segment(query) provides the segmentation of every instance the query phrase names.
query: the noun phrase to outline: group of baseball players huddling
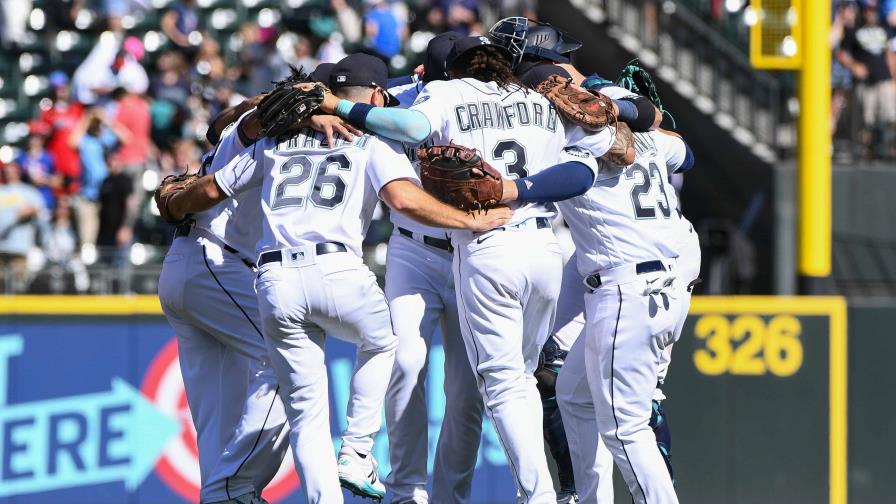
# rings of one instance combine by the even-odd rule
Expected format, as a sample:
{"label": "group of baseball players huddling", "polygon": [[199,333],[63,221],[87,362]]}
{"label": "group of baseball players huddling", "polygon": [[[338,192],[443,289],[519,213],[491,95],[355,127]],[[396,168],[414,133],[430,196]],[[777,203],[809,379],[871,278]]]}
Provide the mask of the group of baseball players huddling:
{"label": "group of baseball players huddling", "polygon": [[[701,261],[697,235],[682,214],[669,177],[693,166],[693,154],[678,134],[658,128],[664,113],[647,75],[637,66],[627,67],[618,83],[578,73],[568,56],[582,45],[549,24],[507,17],[481,37],[442,33],[429,42],[423,66],[411,77],[389,80],[384,62],[360,52],[275,84],[273,90],[223,112],[209,127],[213,146],[198,175],[165,181],[155,196],[162,217],[179,225],[161,273],[159,292],[162,307],[178,338],[179,360],[198,442],[202,503],[264,503],[260,492],[274,478],[290,445],[308,503],[343,503],[342,489],[380,501],[389,487],[393,503],[468,503],[485,413],[491,419],[513,473],[519,503],[613,502],[612,467],[619,467],[635,503],[675,503],[668,426],[660,403],[672,345],[680,335]],[[346,426],[337,457],[330,433],[330,409],[324,345],[327,335],[357,344],[357,358],[350,384]],[[436,450],[431,488],[427,484],[428,419],[424,383],[433,334],[440,323],[445,353],[445,412]],[[390,208],[394,231],[388,244],[384,293],[362,259],[362,241],[380,199]],[[391,471],[384,485],[371,452],[384,405]],[[566,265],[552,227],[559,211],[570,229],[576,252]],[[558,482],[554,483],[546,458],[545,441],[557,464]]]}

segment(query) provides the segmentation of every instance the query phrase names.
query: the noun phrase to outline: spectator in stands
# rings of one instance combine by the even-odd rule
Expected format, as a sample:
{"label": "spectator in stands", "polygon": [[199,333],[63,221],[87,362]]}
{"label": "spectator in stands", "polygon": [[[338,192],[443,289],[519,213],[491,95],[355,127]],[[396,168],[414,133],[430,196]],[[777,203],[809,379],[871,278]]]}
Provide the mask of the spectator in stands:
{"label": "spectator in stands", "polygon": [[133,36],[120,40],[117,36],[105,34],[98,39],[96,45],[76,70],[73,77],[73,86],[77,100],[85,105],[105,104],[108,100],[109,96],[116,88],[125,86],[145,92],[148,88],[149,80],[145,70],[140,63],[144,53],[144,49],[139,39]]}
{"label": "spectator in stands", "polygon": [[32,8],[32,0],[16,0],[0,2],[0,46],[7,48],[12,48],[24,45],[28,18]]}
{"label": "spectator in stands", "polygon": [[72,132],[81,121],[83,114],[83,109],[81,105],[72,99],[69,86],[69,80],[65,73],[57,70],[50,74],[49,79],[52,91],[52,100],[41,101],[41,111],[40,120],[49,130],[47,149],[52,157],[56,173],[63,178],[61,192],[68,194],[74,194],[80,189],[81,165],[77,145],[72,145],[68,142]]}
{"label": "spectator in stands", "polygon": [[881,15],[890,29],[890,33],[892,34],[896,33],[896,0],[882,0],[880,7]]}
{"label": "spectator in stands", "polygon": [[184,123],[189,110],[188,105],[191,90],[188,75],[188,64],[181,53],[174,51],[168,51],[161,54],[157,61],[157,70],[153,75],[151,89],[151,94],[154,99],[150,107],[152,118],[152,141],[161,149],[168,148],[182,132],[175,126]]}
{"label": "spectator in stands", "polygon": [[191,33],[198,31],[200,27],[198,14],[194,0],[178,0],[171,7],[163,16],[160,23],[162,30],[169,39],[183,52],[189,55],[193,54],[198,41],[191,42],[190,37]]}
{"label": "spectator in stands", "polygon": [[832,91],[831,114],[831,134],[835,133],[843,110],[853,87],[852,72],[841,63],[841,58],[837,57],[847,30],[854,29],[858,11],[858,3],[854,0],[846,0],[835,3],[830,38],[831,48],[834,54],[832,65]]}
{"label": "spectator in stands", "polygon": [[884,155],[892,155],[893,137],[896,132],[896,95],[890,58],[894,57],[888,41],[888,35],[885,28],[880,24],[876,0],[869,0],[862,8],[862,22],[858,28],[846,30],[838,56],[841,62],[850,69],[855,79],[860,83],[859,90],[865,124],[860,139],[866,150],[866,155],[873,155],[872,146],[879,146],[885,150]]}
{"label": "spectator in stands", "polygon": [[[117,94],[117,108],[112,123],[119,125],[128,133],[128,141],[122,142],[117,151],[119,159],[123,166],[125,173],[132,177],[136,186],[142,187],[143,174],[149,167],[149,156],[155,149],[151,141],[151,117],[150,108],[141,91],[131,88],[121,88]],[[138,204],[143,201],[140,197]]]}
{"label": "spectator in stands", "polygon": [[16,160],[22,170],[22,177],[24,181],[36,187],[44,198],[46,208],[53,208],[55,203],[55,190],[61,187],[61,179],[57,176],[53,160],[45,147],[48,130],[43,123],[35,121],[31,126],[26,148]]}
{"label": "spectator in stands", "polygon": [[123,251],[133,238],[133,227],[135,219],[133,200],[133,182],[130,176],[124,173],[122,165],[113,153],[107,153],[105,159],[109,173],[100,186],[99,191],[99,228],[96,240],[99,259],[103,262],[119,266],[124,265],[125,258]]}
{"label": "spectator in stands", "polygon": [[71,144],[78,146],[83,166],[83,186],[76,204],[79,222],[78,226],[82,233],[82,243],[91,244],[96,243],[99,225],[98,221],[101,202],[101,185],[111,171],[107,163],[108,155],[119,143],[126,143],[130,141],[129,132],[122,127],[106,121],[103,109],[95,108],[86,113],[83,123],[72,133]]}
{"label": "spectator in stands", "polygon": [[348,4],[346,0],[331,0],[331,7],[334,11],[339,28],[347,43],[354,44],[360,41],[363,34],[361,29],[362,25],[361,19],[357,12]]}
{"label": "spectator in stands", "polygon": [[[52,278],[62,277],[66,273],[73,275],[76,292],[86,292],[89,286],[89,277],[85,267],[80,258],[79,235],[70,200],[67,196],[61,196],[53,210],[51,222],[44,234],[42,241],[42,249],[46,257]],[[64,287],[51,289],[55,292],[63,291]]]}
{"label": "spectator in stands", "polygon": [[294,56],[287,61],[298,68],[302,68],[306,72],[311,72],[318,66],[318,60],[314,56],[314,51],[311,42],[308,37],[301,35],[297,35],[293,48]]}
{"label": "spectator in stands", "polygon": [[[480,24],[478,10],[479,4],[479,0],[439,0],[438,3],[445,14],[446,24],[447,29],[455,31],[465,34],[483,33],[483,29]],[[513,15],[519,15],[522,13],[516,13]]]}
{"label": "spectator in stands", "polygon": [[400,52],[402,39],[401,26],[395,14],[389,4],[384,0],[365,0],[367,11],[364,16],[365,42],[368,48],[387,60]]}
{"label": "spectator in stands", "polygon": [[27,253],[35,246],[39,228],[46,222],[46,209],[43,196],[32,186],[22,182],[21,167],[14,161],[3,166],[3,183],[0,187],[0,277],[5,282],[6,292],[23,292],[28,284]]}

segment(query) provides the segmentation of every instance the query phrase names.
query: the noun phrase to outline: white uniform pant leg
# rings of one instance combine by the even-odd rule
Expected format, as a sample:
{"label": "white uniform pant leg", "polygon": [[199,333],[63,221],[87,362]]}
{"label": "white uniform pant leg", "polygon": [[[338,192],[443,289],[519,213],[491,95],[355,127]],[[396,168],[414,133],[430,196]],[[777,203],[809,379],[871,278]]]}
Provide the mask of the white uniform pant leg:
{"label": "white uniform pant leg", "polygon": [[445,374],[444,391],[446,398],[446,408],[437,445],[433,471],[432,500],[433,504],[463,504],[469,502],[482,431],[483,400],[476,383],[476,377],[470,364],[460,329],[454,281],[449,262],[446,272],[449,276],[441,291],[444,307],[442,330],[445,359]]}
{"label": "white uniform pant leg", "polygon": [[557,302],[556,318],[551,333],[561,350],[568,352],[584,329],[585,320],[584,313],[584,295],[586,290],[576,264],[576,256],[574,253],[563,267],[560,292]]}
{"label": "white uniform pant leg", "polygon": [[375,436],[382,427],[382,414],[387,389],[393,367],[398,340],[393,331],[388,304],[375,276],[360,258],[348,253],[338,253],[319,256],[315,267],[320,277],[314,293],[315,309],[313,320],[331,336],[357,344],[356,361],[351,381],[346,428],[342,435],[342,446],[349,447],[362,455],[372,452]]}
{"label": "white uniform pant leg", "polygon": [[299,268],[284,268],[274,262],[260,267],[256,287],[265,340],[268,346],[272,365],[277,376],[290,427],[290,439],[297,472],[301,480],[306,499],[309,503],[338,504],[344,502],[338,478],[335,453],[330,434],[328,386],[324,354],[324,331],[310,319],[314,308],[308,298],[308,289],[323,289],[318,277],[304,278]]}
{"label": "white uniform pant leg", "polygon": [[286,417],[276,391],[277,385],[262,337],[253,283],[254,273],[240,261],[214,244],[185,238],[176,240],[166,261],[160,281],[160,299],[179,337],[180,361],[188,394],[188,400],[197,430],[197,437],[203,439],[200,450],[201,472],[204,476],[200,499],[204,502],[219,501],[264,488],[275,475],[286,452]]}
{"label": "white uniform pant leg", "polygon": [[656,438],[648,424],[661,354],[665,346],[672,341],[683,289],[679,281],[669,288],[669,295],[645,295],[646,281],[658,277],[660,284],[666,275],[640,275],[636,281],[622,285],[602,287],[586,295],[587,320],[585,338],[585,364],[601,435],[626,481],[635,504],[665,504],[678,502],[668,471],[656,444]]}
{"label": "white uniform pant leg", "polygon": [[[676,262],[676,270],[685,287],[699,278],[701,263],[701,252],[698,234],[690,227],[688,235],[684,237],[680,254]],[[665,381],[671,361],[672,349],[673,345],[669,344],[665,348],[660,362],[657,381],[661,386]],[[680,316],[679,322],[676,326],[674,341],[677,341],[680,337],[690,304],[691,291],[687,291],[681,304],[683,312]],[[655,394],[654,399],[659,401],[666,398],[659,388]]]}
{"label": "white uniform pant leg", "polygon": [[461,328],[470,361],[476,373],[486,410],[493,422],[512,469],[523,501],[533,503],[555,503],[556,496],[544,453],[541,403],[533,375],[541,348],[553,323],[562,262],[559,246],[549,229],[534,230],[494,231],[478,238],[455,234],[455,282]]}
{"label": "white uniform pant leg", "polygon": [[557,399],[569,445],[577,493],[582,504],[608,504],[614,501],[613,484],[613,458],[599,434],[595,409],[591,394],[585,367],[585,337],[576,340],[565,361],[558,377],[556,387]]}
{"label": "white uniform pant leg", "polygon": [[398,339],[395,360],[386,397],[386,423],[389,440],[391,472],[386,480],[393,495],[393,502],[412,500],[418,503],[427,503],[428,413],[424,386],[432,337],[443,309],[441,297],[436,286],[445,282],[446,278],[438,278],[441,269],[432,264],[441,259],[433,252],[424,249],[424,245],[399,235],[393,235],[389,243],[387,260],[385,293],[389,303],[393,328]]}

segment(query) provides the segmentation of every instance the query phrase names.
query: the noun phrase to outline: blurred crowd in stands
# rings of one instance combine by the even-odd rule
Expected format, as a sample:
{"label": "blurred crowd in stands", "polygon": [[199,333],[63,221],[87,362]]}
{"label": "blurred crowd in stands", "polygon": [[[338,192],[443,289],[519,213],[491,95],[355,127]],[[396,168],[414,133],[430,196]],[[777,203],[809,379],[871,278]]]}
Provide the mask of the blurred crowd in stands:
{"label": "blurred crowd in stands", "polygon": [[[535,0],[210,0],[17,0],[0,3],[0,52],[23,55],[38,41],[46,41],[50,59],[64,63],[37,77],[43,97],[27,121],[20,148],[0,147],[2,178],[0,194],[0,292],[68,292],[140,290],[139,286],[117,285],[124,272],[159,264],[172,232],[157,218],[150,194],[163,176],[199,169],[208,121],[223,109],[270,87],[270,83],[287,75],[289,64],[311,70],[320,62],[336,62],[348,52],[362,50],[382,57],[396,74],[413,69],[431,36],[448,29],[476,35],[508,13],[535,16]],[[66,69],[64,53],[85,36],[92,44],[81,59]],[[102,271],[115,271],[114,280],[102,280]]]}
{"label": "blurred crowd in stands", "polygon": [[834,144],[858,146],[862,158],[896,159],[896,0],[834,0],[830,42],[833,51],[832,72],[832,112],[831,129],[836,138],[844,139]]}

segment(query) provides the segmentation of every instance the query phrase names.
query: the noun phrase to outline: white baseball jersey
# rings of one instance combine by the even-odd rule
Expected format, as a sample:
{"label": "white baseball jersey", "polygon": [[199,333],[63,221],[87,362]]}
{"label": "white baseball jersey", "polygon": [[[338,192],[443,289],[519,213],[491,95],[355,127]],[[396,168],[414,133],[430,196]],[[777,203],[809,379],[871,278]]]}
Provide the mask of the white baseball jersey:
{"label": "white baseball jersey", "polygon": [[[448,229],[430,226],[420,223],[401,213],[393,210],[390,214],[390,219],[394,226],[404,228],[414,232],[438,238],[444,238],[448,235],[449,231]],[[407,84],[390,88],[389,92],[395,96],[400,101],[399,108],[408,108],[413,104],[420,92],[423,86],[423,82],[413,82]],[[417,145],[412,145],[404,144],[405,152],[416,172],[419,174],[419,164],[417,160],[416,151]]]}
{"label": "white baseball jersey", "polygon": [[[261,237],[261,229],[259,225],[261,218],[261,209],[258,203],[260,196],[260,186],[256,186],[234,197],[228,199],[207,210],[194,215],[195,227],[209,232],[240,252],[246,258],[255,258],[255,245]],[[213,150],[211,163],[203,174],[208,175],[215,174],[246,148],[237,132],[238,126],[251,111],[249,111],[223,130],[219,142]]]}
{"label": "white baseball jersey", "polygon": [[[609,127],[598,133],[587,132],[579,127],[564,124],[554,106],[540,94],[513,85],[503,90],[496,82],[484,82],[470,78],[450,80],[430,82],[419,95],[411,108],[426,114],[432,127],[431,141],[437,145],[451,142],[465,146],[485,146],[482,157],[505,176],[513,179],[532,175],[556,164],[562,150],[568,145],[578,146],[596,156],[601,156],[612,146],[615,130]],[[555,217],[556,209],[552,203],[511,203],[514,215],[508,225],[514,225],[534,217]]]}
{"label": "white baseball jersey", "polygon": [[257,253],[322,242],[340,242],[358,256],[362,255],[361,245],[383,186],[396,179],[419,180],[399,145],[368,135],[361,136],[350,142],[339,139],[332,148],[326,145],[324,135],[309,130],[303,130],[294,136],[279,141],[267,138],[245,149],[225,167],[215,173],[216,182],[227,195],[233,196],[261,184],[262,236],[256,248]]}
{"label": "white baseball jersey", "polygon": [[[584,194],[559,203],[563,216],[571,229],[577,252],[578,270],[583,276],[626,263],[678,257],[682,230],[673,189],[668,182],[668,172],[684,162],[684,143],[680,138],[656,132],[634,134],[636,153],[635,161],[618,176],[601,180],[596,179],[591,189]],[[574,160],[591,163],[590,156],[578,149],[566,149],[561,160]],[[609,169],[601,159],[596,159],[601,172]]]}

